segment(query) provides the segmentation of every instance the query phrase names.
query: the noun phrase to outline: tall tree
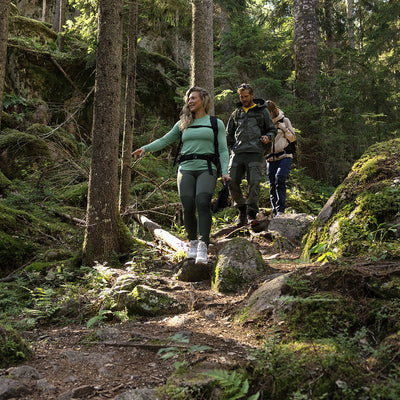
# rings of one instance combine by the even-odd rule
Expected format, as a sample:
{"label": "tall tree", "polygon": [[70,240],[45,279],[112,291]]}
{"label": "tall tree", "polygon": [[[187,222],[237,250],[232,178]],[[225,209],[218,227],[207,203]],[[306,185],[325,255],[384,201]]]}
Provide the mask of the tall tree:
{"label": "tall tree", "polygon": [[63,33],[66,17],[66,12],[67,0],[57,0],[56,3],[56,7],[55,14],[53,22],[53,30],[58,33],[58,47],[61,51],[63,49],[64,41],[63,37]]}
{"label": "tall tree", "polygon": [[293,6],[294,24],[294,39],[295,61],[296,87],[296,95],[302,100],[303,110],[304,111],[301,123],[301,130],[305,132],[305,136],[300,140],[299,153],[298,158],[302,167],[305,167],[308,173],[315,178],[324,178],[325,174],[320,162],[322,154],[322,147],[319,123],[320,116],[319,109],[319,94],[317,85],[319,73],[319,67],[317,53],[318,30],[316,19],[316,0],[294,0]]}
{"label": "tall tree", "polygon": [[[212,99],[214,98],[214,72],[213,49],[213,0],[192,0],[192,33],[191,56],[191,86],[200,86],[206,89],[209,93]],[[214,106],[212,106],[211,113],[214,113]]]}
{"label": "tall tree", "polygon": [[0,0],[0,130],[1,128],[1,123],[2,103],[4,87],[5,74],[7,55],[8,30],[9,22],[10,0]]}
{"label": "tall tree", "polygon": [[122,38],[122,20],[123,0],[99,0],[98,37],[96,68],[96,78],[94,102],[94,112],[91,167],[90,171],[87,213],[87,222],[83,252],[83,260],[85,265],[91,265],[96,261],[101,262],[109,260],[113,253],[118,253],[122,251],[121,236],[124,226],[119,215],[118,204],[118,160],[121,82]]}
{"label": "tall tree", "polygon": [[138,29],[138,0],[131,0],[129,6],[128,31],[128,45],[126,81],[125,104],[124,129],[122,151],[121,173],[120,186],[120,212],[122,213],[128,208],[130,197],[132,148],[134,130],[135,110],[136,71],[137,53]]}

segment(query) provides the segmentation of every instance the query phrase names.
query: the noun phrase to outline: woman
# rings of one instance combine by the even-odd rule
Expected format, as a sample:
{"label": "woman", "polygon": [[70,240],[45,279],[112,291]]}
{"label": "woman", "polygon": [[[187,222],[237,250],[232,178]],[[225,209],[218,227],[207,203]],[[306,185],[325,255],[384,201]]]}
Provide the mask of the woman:
{"label": "woman", "polygon": [[270,188],[270,199],[272,207],[272,212],[274,217],[283,215],[285,211],[286,193],[286,179],[288,178],[291,167],[293,157],[296,147],[295,148],[296,135],[289,119],[285,117],[283,111],[279,109],[273,101],[267,100],[267,107],[270,112],[273,122],[277,129],[277,134],[272,143],[272,153],[268,154],[266,158],[267,162],[267,172]]}
{"label": "woman", "polygon": [[187,92],[185,98],[185,104],[180,115],[180,119],[168,133],[161,138],[136,150],[132,154],[136,159],[148,152],[152,152],[160,150],[181,138],[182,142],[182,160],[179,167],[177,177],[178,190],[183,209],[184,223],[190,245],[187,257],[195,260],[196,264],[206,264],[212,218],[210,203],[215,189],[217,177],[217,165],[199,157],[213,154],[218,151],[222,174],[222,180],[224,184],[230,180],[228,173],[229,154],[226,142],[225,128],[222,120],[217,120],[218,132],[218,149],[215,149],[214,134],[208,114],[212,100],[206,90],[200,87],[192,87]]}

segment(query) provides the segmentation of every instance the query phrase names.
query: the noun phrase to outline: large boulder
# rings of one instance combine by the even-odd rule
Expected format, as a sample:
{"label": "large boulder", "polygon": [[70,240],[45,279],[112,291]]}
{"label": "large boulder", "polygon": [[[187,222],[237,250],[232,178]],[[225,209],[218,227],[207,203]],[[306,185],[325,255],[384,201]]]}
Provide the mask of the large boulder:
{"label": "large boulder", "polygon": [[277,235],[286,239],[290,242],[293,247],[299,246],[302,239],[307,232],[310,226],[314,219],[312,216],[303,213],[301,214],[285,214],[281,216],[276,217],[271,220],[268,226],[268,231],[272,232]]}
{"label": "large boulder", "polygon": [[217,255],[214,267],[212,281],[212,289],[222,293],[236,293],[244,289],[254,282],[254,280],[258,278],[268,270],[260,253],[251,242],[243,238],[235,238],[226,243],[221,249]]}
{"label": "large boulder", "polygon": [[376,144],[370,147],[354,165],[346,178],[323,208],[311,227],[308,234],[304,237],[302,254],[306,258],[317,254],[320,259],[332,259],[351,256],[366,257],[373,260],[395,258],[400,258],[399,223],[400,197],[400,139],[394,139],[389,141]]}

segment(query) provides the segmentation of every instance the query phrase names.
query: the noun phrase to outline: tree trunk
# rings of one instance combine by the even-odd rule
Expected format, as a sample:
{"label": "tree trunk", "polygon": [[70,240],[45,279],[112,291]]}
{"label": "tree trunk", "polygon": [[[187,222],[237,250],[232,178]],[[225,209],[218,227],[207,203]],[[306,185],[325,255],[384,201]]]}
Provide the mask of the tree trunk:
{"label": "tree trunk", "polygon": [[55,14],[54,15],[53,25],[52,27],[55,32],[59,32],[60,20],[60,14],[61,4],[63,0],[56,0]]}
{"label": "tree trunk", "polygon": [[8,30],[9,22],[10,0],[0,0],[0,131],[1,129],[1,124],[2,104],[3,94],[4,88],[5,74],[7,55]]}
{"label": "tree trunk", "polygon": [[319,93],[317,85],[319,73],[319,67],[317,55],[317,48],[318,32],[316,20],[316,0],[294,0],[294,39],[295,61],[296,85],[296,94],[299,99],[303,100],[303,114],[301,122],[299,123],[301,131],[306,132],[299,138],[298,159],[300,166],[305,168],[308,174],[317,179],[324,178],[326,175],[321,162],[321,157],[323,157],[320,127],[320,122]]}
{"label": "tree trunk", "polygon": [[[192,34],[191,57],[191,86],[199,86],[205,88],[209,93],[212,100],[214,99],[214,76],[213,53],[213,0],[192,0]],[[211,114],[214,114],[214,105],[212,101]]]}
{"label": "tree trunk", "polygon": [[46,21],[46,14],[47,8],[47,4],[46,0],[43,0],[42,9],[42,14],[41,21],[44,22]]}
{"label": "tree trunk", "polygon": [[347,0],[347,16],[348,36],[348,43],[350,48],[355,49],[354,28],[354,1],[352,0]]}
{"label": "tree trunk", "polygon": [[108,261],[113,253],[117,253],[121,251],[119,243],[119,232],[123,226],[118,210],[118,159],[121,83],[122,35],[122,18],[123,0],[99,0],[98,35],[95,94],[94,99],[94,112],[92,146],[92,154],[89,184],[87,214],[87,223],[83,248],[83,260],[85,265],[91,265],[96,261],[101,262]]}
{"label": "tree trunk", "polygon": [[136,67],[137,58],[138,22],[138,0],[131,0],[129,7],[129,18],[127,67],[126,84],[125,105],[124,129],[122,151],[121,173],[120,190],[120,212],[123,213],[129,206],[130,198],[132,147],[134,130],[135,110]]}

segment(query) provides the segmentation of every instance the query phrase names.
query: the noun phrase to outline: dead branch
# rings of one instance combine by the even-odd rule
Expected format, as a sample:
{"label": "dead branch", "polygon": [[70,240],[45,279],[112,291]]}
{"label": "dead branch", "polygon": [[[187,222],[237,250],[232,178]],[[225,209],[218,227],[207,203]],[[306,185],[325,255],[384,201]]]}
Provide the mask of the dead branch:
{"label": "dead branch", "polygon": [[147,218],[146,216],[138,214],[133,214],[133,217],[155,237],[155,238],[160,240],[167,244],[170,247],[176,251],[185,251],[187,245],[183,241],[161,228],[161,226]]}

